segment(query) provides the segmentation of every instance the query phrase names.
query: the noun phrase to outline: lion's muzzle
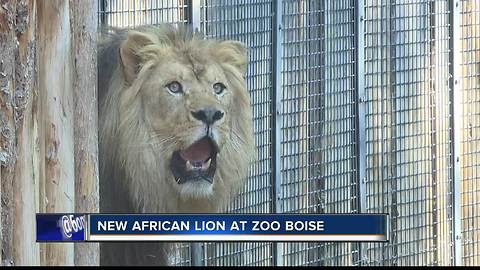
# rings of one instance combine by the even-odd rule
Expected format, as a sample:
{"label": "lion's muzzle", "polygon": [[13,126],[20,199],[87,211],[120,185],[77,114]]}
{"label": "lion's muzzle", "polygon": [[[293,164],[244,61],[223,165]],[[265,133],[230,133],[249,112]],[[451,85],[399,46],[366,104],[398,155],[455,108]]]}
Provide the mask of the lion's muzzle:
{"label": "lion's muzzle", "polygon": [[210,126],[215,122],[223,118],[224,114],[225,113],[213,107],[208,107],[201,110],[191,112],[192,116],[196,119],[204,123],[208,126]]}

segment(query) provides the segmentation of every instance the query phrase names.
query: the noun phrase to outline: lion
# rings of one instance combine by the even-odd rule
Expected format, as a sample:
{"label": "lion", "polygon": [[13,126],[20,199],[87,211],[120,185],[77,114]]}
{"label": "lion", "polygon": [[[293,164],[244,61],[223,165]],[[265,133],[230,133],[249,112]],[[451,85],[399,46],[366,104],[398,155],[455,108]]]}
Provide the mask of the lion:
{"label": "lion", "polygon": [[[212,213],[224,210],[231,197],[238,192],[248,174],[248,167],[254,159],[255,150],[250,99],[245,80],[248,66],[248,51],[246,46],[239,41],[205,39],[202,34],[174,24],[125,30],[111,30],[109,34],[102,35],[98,50],[100,197],[100,213]],[[101,243],[101,265],[167,265],[172,245],[151,242],[147,243]]]}

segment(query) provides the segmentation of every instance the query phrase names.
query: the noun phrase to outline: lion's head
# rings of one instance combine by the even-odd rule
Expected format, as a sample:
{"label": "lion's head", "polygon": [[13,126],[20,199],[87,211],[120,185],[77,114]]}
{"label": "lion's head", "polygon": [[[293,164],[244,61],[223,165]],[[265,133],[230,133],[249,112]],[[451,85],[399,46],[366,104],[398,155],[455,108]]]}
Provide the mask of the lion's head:
{"label": "lion's head", "polygon": [[[242,43],[235,41],[220,41],[204,39],[198,34],[173,26],[164,26],[132,30],[119,35],[117,55],[118,60],[108,84],[108,89],[101,101],[100,116],[100,144],[101,158],[105,159],[105,170],[122,170],[123,179],[110,179],[108,183],[124,185],[135,208],[140,211],[193,212],[215,211],[222,208],[232,192],[238,189],[246,176],[254,151],[254,144],[250,101],[245,81],[248,59],[247,50]],[[121,175],[113,173],[104,175]]]}

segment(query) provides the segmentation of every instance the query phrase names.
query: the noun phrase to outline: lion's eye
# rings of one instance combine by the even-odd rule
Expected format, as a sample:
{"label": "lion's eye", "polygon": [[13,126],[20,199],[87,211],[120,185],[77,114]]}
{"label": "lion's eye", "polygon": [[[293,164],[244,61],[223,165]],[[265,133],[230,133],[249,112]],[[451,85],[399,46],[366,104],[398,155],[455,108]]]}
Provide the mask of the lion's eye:
{"label": "lion's eye", "polygon": [[223,93],[226,88],[226,86],[224,84],[220,83],[215,83],[213,86],[213,88],[216,94],[219,95]]}
{"label": "lion's eye", "polygon": [[179,82],[175,81],[174,81],[170,83],[166,85],[166,86],[170,92],[175,93],[175,94],[183,92],[182,86]]}

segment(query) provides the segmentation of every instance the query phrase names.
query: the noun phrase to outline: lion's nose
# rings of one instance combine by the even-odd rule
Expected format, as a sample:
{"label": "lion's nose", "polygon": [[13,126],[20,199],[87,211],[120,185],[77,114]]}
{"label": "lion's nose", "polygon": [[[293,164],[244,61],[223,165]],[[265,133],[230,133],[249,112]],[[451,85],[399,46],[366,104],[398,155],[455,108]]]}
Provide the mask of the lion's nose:
{"label": "lion's nose", "polygon": [[223,112],[215,108],[211,107],[208,107],[197,111],[193,111],[191,112],[194,118],[203,122],[208,125],[211,125],[215,122],[223,118],[224,114]]}

